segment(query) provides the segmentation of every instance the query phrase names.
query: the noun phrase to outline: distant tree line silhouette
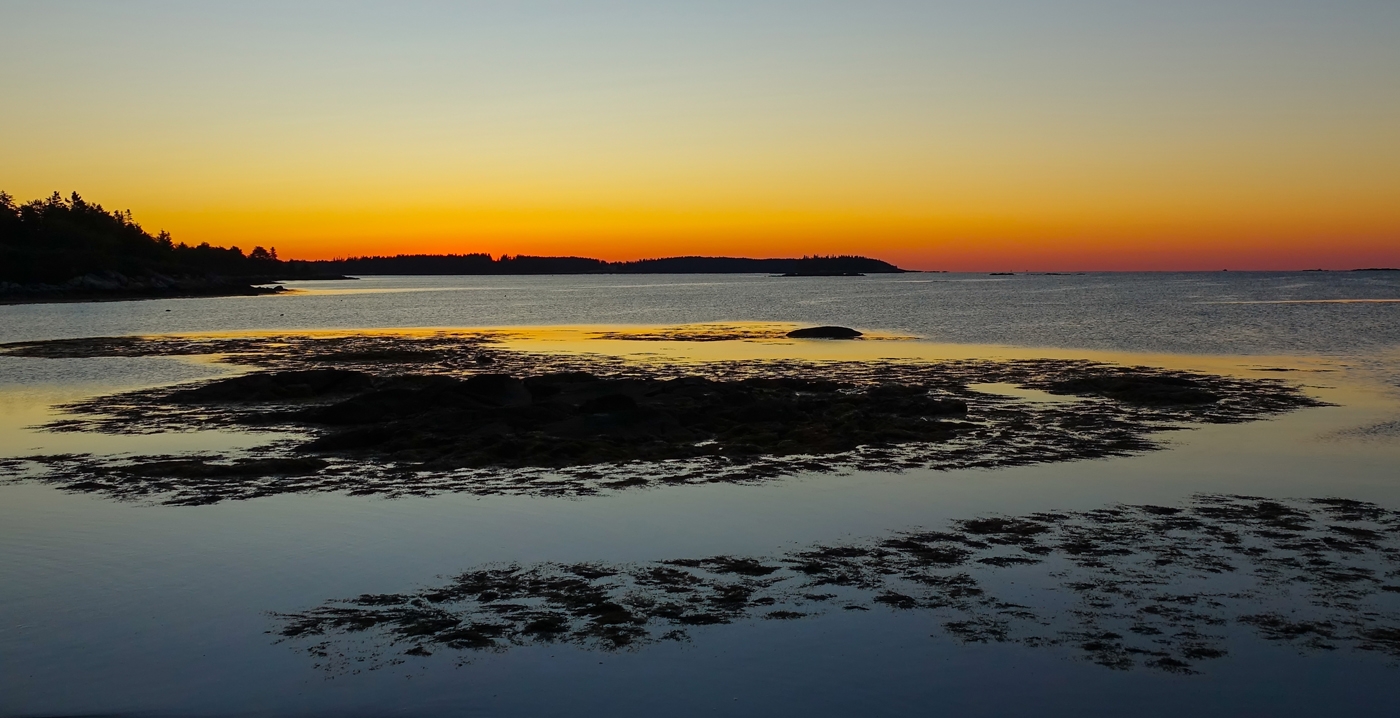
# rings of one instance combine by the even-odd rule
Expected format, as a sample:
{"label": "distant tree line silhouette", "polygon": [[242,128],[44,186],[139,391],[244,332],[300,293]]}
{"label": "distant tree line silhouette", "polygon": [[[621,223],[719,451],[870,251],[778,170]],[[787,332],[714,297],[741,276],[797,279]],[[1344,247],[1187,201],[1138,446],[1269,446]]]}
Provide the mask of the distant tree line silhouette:
{"label": "distant tree line silhouette", "polygon": [[893,265],[879,260],[856,256],[818,256],[766,259],[690,256],[613,262],[581,257],[503,256],[495,260],[488,253],[452,255],[407,255],[363,257],[292,264],[309,264],[324,268],[327,272],[352,275],[515,275],[550,274],[752,273],[839,274],[848,273],[887,273],[904,271]]}
{"label": "distant tree line silhouette", "polygon": [[135,220],[130,210],[108,211],[101,205],[88,202],[75,192],[66,199],[56,192],[47,198],[17,205],[11,195],[0,191],[0,281],[27,284],[39,283],[58,284],[83,275],[113,272],[130,277],[164,275],[176,277],[191,276],[261,277],[284,274],[286,263],[277,260],[276,251],[258,246],[247,254],[237,247],[223,248],[204,243],[194,246],[175,242],[165,230],[152,235]]}
{"label": "distant tree line silhouette", "polygon": [[886,262],[857,256],[816,256],[787,259],[763,259],[691,256],[616,262],[581,257],[493,256],[484,253],[466,254],[378,256],[316,261],[278,259],[276,249],[257,246],[247,253],[236,246],[225,248],[204,243],[194,246],[175,241],[167,231],[151,234],[135,220],[130,210],[109,211],[99,204],[88,202],[75,192],[66,198],[57,193],[19,205],[10,194],[0,191],[0,282],[22,285],[59,285],[85,276],[118,274],[124,277],[215,277],[246,282],[372,274],[435,275],[507,275],[635,273],[751,273],[755,272],[809,274],[884,273],[904,271]]}

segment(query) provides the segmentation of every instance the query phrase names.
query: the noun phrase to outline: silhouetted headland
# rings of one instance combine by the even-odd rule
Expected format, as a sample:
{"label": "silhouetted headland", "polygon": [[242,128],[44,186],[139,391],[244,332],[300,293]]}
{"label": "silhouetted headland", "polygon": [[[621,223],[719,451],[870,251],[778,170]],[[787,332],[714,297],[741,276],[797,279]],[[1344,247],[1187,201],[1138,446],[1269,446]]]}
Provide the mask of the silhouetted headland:
{"label": "silhouetted headland", "polygon": [[238,246],[223,248],[204,243],[194,246],[175,242],[167,231],[152,235],[136,222],[130,210],[108,211],[99,204],[87,202],[75,192],[65,199],[56,192],[51,197],[17,205],[9,194],[0,192],[0,301],[7,303],[265,294],[283,291],[281,287],[264,286],[285,278],[312,278],[320,275],[320,269],[296,266],[278,259],[275,251],[258,246],[246,254]]}
{"label": "silhouetted headland", "polygon": [[484,253],[463,254],[377,256],[315,261],[279,259],[275,248],[256,246],[247,254],[240,248],[176,243],[168,232],[148,233],[128,210],[110,211],[73,193],[66,199],[56,192],[49,197],[17,205],[12,196],[0,191],[0,303],[11,303],[269,294],[286,291],[275,283],[295,279],[348,279],[350,275],[524,275],[569,274],[764,273],[788,276],[855,276],[867,273],[896,273],[906,271],[884,261],[856,256],[819,256],[765,259],[691,256],[624,261],[610,261],[580,257],[503,256],[496,258]]}

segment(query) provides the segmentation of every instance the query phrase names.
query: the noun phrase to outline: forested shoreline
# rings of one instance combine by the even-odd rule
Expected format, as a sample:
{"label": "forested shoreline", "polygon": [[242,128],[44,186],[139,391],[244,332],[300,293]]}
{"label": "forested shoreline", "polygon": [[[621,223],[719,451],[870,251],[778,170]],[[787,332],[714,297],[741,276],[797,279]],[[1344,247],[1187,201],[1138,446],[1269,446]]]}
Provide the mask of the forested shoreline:
{"label": "forested shoreline", "polygon": [[748,258],[689,256],[623,261],[608,261],[583,257],[505,256],[493,259],[488,253],[451,255],[406,255],[363,257],[312,262],[292,261],[289,265],[323,268],[326,273],[357,275],[502,275],[569,274],[752,273],[783,273],[815,275],[882,273],[896,273],[906,271],[886,262],[858,256],[813,256],[798,258]]}
{"label": "forested shoreline", "polygon": [[282,290],[264,285],[294,279],[341,279],[351,275],[500,275],[654,273],[779,273],[793,275],[838,275],[902,272],[898,267],[879,260],[853,256],[764,259],[692,256],[616,262],[580,257],[501,256],[497,259],[486,253],[379,256],[315,261],[279,259],[275,247],[255,246],[246,252],[238,246],[224,247],[178,242],[164,229],[151,235],[128,210],[109,210],[74,193],[65,198],[58,193],[21,204],[6,192],[0,192],[0,302],[79,301],[98,299],[263,294]]}
{"label": "forested shoreline", "polygon": [[259,246],[247,253],[237,247],[223,248],[204,243],[195,246],[175,242],[168,232],[149,233],[135,220],[130,210],[109,211],[99,204],[87,202],[76,192],[65,198],[56,192],[47,198],[17,205],[9,193],[0,192],[0,282],[21,285],[61,285],[88,275],[118,274],[133,279],[159,277],[174,279],[225,277],[229,279],[281,275],[285,270],[274,251]]}

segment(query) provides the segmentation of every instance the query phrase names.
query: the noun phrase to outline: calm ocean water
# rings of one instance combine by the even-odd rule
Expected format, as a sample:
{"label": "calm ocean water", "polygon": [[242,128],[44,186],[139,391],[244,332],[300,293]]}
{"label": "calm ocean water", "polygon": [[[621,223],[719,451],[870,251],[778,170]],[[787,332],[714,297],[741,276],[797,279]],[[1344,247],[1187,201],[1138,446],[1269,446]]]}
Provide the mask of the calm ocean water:
{"label": "calm ocean water", "polygon": [[[1008,643],[964,644],[952,640],[920,611],[839,611],[803,621],[751,621],[694,630],[690,641],[612,652],[543,644],[500,652],[467,652],[330,675],[274,635],[270,612],[303,610],[334,598],[415,590],[479,565],[546,561],[623,563],[725,554],[770,555],[810,544],[868,537],[992,513],[1096,509],[1119,502],[1177,504],[1202,491],[1285,497],[1337,496],[1400,507],[1400,272],[987,275],[922,274],[856,278],[774,278],[763,276],[404,277],[289,284],[302,292],[285,296],[0,307],[0,342],[175,332],[738,322],[830,323],[920,337],[898,350],[932,356],[1066,356],[1238,373],[1277,368],[1336,406],[1302,410],[1272,420],[1174,433],[1168,450],[1133,457],[987,470],[799,476],[752,486],[706,485],[623,492],[580,499],[446,495],[396,500],[326,494],[285,496],[190,508],[124,503],[28,483],[0,484],[0,714],[408,715],[1020,715],[1392,715],[1400,693],[1400,668],[1382,656],[1353,651],[1299,651],[1295,646],[1242,638],[1198,675],[1111,670],[1058,650]],[[0,458],[43,452],[172,452],[269,440],[259,434],[116,437],[37,432],[52,403],[122,389],[217,376],[225,367],[173,359],[0,359]],[[690,351],[686,346],[605,351]]]}
{"label": "calm ocean water", "polygon": [[1396,300],[1400,298],[1400,272],[1219,273],[1182,273],[988,276],[952,274],[917,274],[855,278],[776,278],[758,275],[686,275],[502,277],[371,277],[352,282],[287,283],[307,293],[293,296],[0,307],[0,342],[86,336],[295,328],[457,327],[574,324],[673,324],[738,320],[829,323],[913,333],[933,341],[1197,354],[1359,354],[1400,347]]}

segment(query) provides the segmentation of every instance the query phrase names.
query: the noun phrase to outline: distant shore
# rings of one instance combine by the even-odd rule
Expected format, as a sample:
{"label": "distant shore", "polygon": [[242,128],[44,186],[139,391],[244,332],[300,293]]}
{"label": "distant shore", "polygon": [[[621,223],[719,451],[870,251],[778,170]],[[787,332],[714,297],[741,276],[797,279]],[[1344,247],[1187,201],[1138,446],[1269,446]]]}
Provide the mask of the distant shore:
{"label": "distant shore", "polygon": [[212,297],[256,296],[273,295],[288,292],[282,287],[238,286],[240,287],[210,288],[202,290],[154,291],[120,290],[106,291],[78,291],[70,290],[34,291],[0,294],[0,305],[46,304],[124,301]]}
{"label": "distant shore", "polygon": [[[101,272],[76,277],[60,284],[33,283],[23,284],[0,281],[0,305],[141,300],[146,299],[158,299],[273,295],[288,292],[280,283],[287,280],[268,277],[171,277],[160,275],[129,277],[116,272]],[[354,279],[350,277],[320,277],[320,279]]]}
{"label": "distant shore", "polygon": [[478,254],[367,256],[321,260],[281,260],[275,247],[255,246],[246,254],[239,246],[215,247],[206,242],[193,246],[176,240],[165,230],[152,234],[138,224],[129,210],[110,211],[73,193],[66,198],[57,193],[19,205],[10,194],[0,191],[0,304],[105,301],[185,297],[250,296],[280,293],[285,289],[270,285],[285,281],[350,279],[354,275],[573,275],[577,274],[750,273],[789,276],[858,276],[870,273],[900,273],[906,270],[880,260],[857,256],[804,256],[800,258],[763,258],[686,256],[625,261],[613,261],[573,256],[558,257]]}
{"label": "distant shore", "polygon": [[900,273],[909,271],[884,261],[861,256],[806,256],[798,258],[765,258],[685,256],[623,261],[610,261],[584,257],[555,257],[520,255],[494,258],[487,253],[472,254],[375,256],[328,260],[286,260],[281,262],[291,275],[527,275],[546,274],[563,275],[586,274],[725,274],[758,273],[792,276],[847,276]]}
{"label": "distant shore", "polygon": [[364,257],[341,260],[260,260],[265,273],[253,276],[201,275],[169,275],[153,271],[127,274],[112,270],[94,271],[60,281],[40,282],[0,281],[0,305],[233,296],[258,296],[287,292],[278,284],[288,281],[327,280],[354,280],[356,276],[400,275],[417,276],[519,276],[633,274],[766,274],[779,277],[859,277],[871,273],[903,273],[908,271],[879,260],[862,257],[817,257],[762,259],[723,257],[681,257],[619,262],[576,257],[503,256],[495,260],[489,255],[401,255],[390,257]]}

